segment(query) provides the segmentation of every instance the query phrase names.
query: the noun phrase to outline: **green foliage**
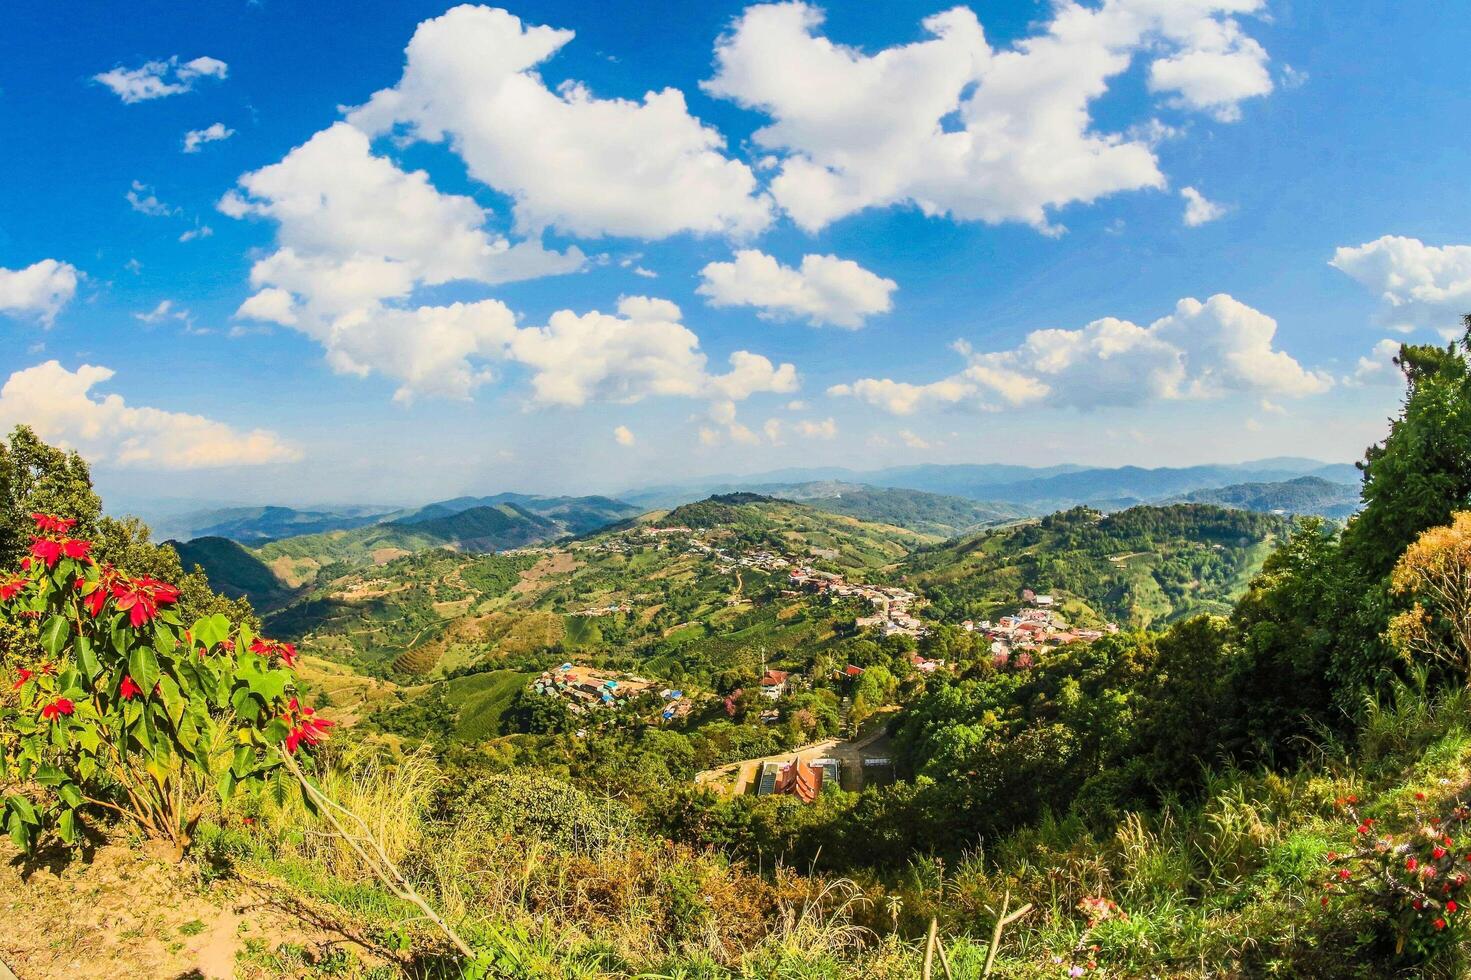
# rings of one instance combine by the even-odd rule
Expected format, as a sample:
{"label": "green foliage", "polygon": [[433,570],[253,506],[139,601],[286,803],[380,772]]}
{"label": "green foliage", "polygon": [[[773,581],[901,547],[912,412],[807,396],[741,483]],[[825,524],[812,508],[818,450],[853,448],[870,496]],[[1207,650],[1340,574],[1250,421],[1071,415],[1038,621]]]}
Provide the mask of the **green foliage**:
{"label": "green foliage", "polygon": [[201,616],[185,630],[180,590],[146,575],[129,575],[89,558],[90,542],[70,536],[72,520],[38,516],[35,523],[37,537],[20,575],[9,577],[1,592],[0,619],[34,625],[35,633],[8,652],[8,665],[15,673],[14,693],[0,708],[0,741],[5,775],[40,787],[34,796],[13,792],[6,798],[5,828],[18,845],[30,850],[42,830],[54,830],[68,845],[80,842],[84,821],[104,809],[128,818],[149,835],[166,841],[182,854],[210,797],[229,798],[240,788],[256,789],[281,778],[280,751],[295,752],[300,743],[315,744],[329,726],[295,701],[291,648],[258,638],[248,623],[233,624],[223,613]]}

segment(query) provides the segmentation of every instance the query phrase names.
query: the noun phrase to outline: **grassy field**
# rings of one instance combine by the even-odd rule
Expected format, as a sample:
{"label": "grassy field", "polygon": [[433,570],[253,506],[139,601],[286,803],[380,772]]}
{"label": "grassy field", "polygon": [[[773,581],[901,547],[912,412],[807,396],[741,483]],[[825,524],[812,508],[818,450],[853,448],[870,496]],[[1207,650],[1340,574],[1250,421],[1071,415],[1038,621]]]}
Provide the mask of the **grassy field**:
{"label": "grassy field", "polygon": [[501,718],[517,691],[525,687],[535,675],[529,672],[499,670],[456,678],[445,682],[447,700],[460,710],[455,736],[468,741],[476,741],[501,735]]}

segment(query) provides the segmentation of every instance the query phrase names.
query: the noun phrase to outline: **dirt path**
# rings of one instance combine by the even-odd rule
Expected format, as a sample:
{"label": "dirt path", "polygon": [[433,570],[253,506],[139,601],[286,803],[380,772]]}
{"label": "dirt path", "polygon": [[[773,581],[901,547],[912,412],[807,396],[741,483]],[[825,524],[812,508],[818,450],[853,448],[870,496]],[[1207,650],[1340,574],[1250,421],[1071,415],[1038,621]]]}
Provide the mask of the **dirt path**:
{"label": "dirt path", "polygon": [[[313,929],[272,902],[266,894],[235,883],[201,884],[190,865],[157,860],[121,844],[106,844],[83,862],[56,853],[38,867],[27,868],[7,839],[0,847],[0,960],[21,980],[49,980],[54,977],[183,978],[260,980],[284,975],[271,953],[287,944],[311,960],[344,943],[342,937]],[[354,945],[362,963],[378,962]]]}

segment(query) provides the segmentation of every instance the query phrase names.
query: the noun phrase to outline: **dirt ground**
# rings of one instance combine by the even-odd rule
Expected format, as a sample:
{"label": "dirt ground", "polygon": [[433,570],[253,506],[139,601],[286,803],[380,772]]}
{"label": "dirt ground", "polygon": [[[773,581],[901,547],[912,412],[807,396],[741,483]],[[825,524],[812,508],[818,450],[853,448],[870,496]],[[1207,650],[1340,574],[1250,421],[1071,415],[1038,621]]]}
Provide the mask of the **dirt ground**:
{"label": "dirt ground", "polygon": [[277,904],[267,888],[201,883],[189,864],[177,865],[115,843],[98,848],[89,861],[67,860],[64,854],[40,855],[38,865],[31,865],[6,841],[0,844],[0,960],[21,980],[61,977],[222,980],[292,976],[297,972],[285,964],[319,960],[345,945],[360,963],[373,962],[372,956],[346,939],[307,924],[286,902]]}

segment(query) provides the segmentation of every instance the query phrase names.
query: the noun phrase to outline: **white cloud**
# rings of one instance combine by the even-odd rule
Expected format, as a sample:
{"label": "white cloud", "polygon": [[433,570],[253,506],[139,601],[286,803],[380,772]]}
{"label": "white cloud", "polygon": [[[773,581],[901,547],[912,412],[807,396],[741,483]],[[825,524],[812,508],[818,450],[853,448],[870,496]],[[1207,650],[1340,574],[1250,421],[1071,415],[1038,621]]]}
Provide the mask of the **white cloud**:
{"label": "white cloud", "polygon": [[1293,357],[1273,346],[1277,325],[1273,319],[1227,295],[1217,294],[1204,301],[1182,299],[1172,313],[1144,327],[1116,318],[1099,319],[1077,330],[1048,329],[1031,332],[1016,349],[978,353],[962,342],[955,347],[969,362],[961,373],[927,384],[870,378],[830,387],[829,395],[854,397],[903,416],[928,406],[955,405],[986,411],[1042,405],[1083,409],[1140,404],[1154,400],[1207,399],[1234,392],[1297,397],[1325,392],[1333,383],[1326,373],[1306,370]]}
{"label": "white cloud", "polygon": [[209,226],[196,223],[195,227],[184,231],[179,237],[179,242],[184,243],[197,239],[207,238],[213,236],[213,229]]}
{"label": "white cloud", "polygon": [[1400,384],[1404,383],[1404,375],[1394,362],[1400,353],[1401,342],[1390,339],[1383,339],[1374,346],[1368,355],[1358,358],[1355,370],[1352,375],[1345,379],[1345,383],[1355,386],[1385,385]]}
{"label": "white cloud", "polygon": [[763,431],[769,442],[775,445],[779,445],[783,443],[782,436],[783,425],[782,420],[773,417],[768,419],[763,426]]}
{"label": "white cloud", "polygon": [[1180,193],[1185,201],[1185,209],[1183,217],[1184,224],[1189,227],[1196,227],[1213,221],[1223,216],[1227,211],[1226,207],[1206,199],[1195,187],[1183,187]]}
{"label": "white cloud", "polygon": [[789,401],[785,407],[788,411],[802,411],[807,409],[808,405],[805,401],[798,399]]}
{"label": "white cloud", "polygon": [[754,142],[774,156],[771,192],[780,206],[802,227],[812,231],[864,208],[910,203],[929,214],[989,222],[1020,221],[1051,231],[1048,210],[1129,190],[1166,186],[1148,136],[1096,131],[1090,108],[1138,56],[1149,60],[1149,88],[1176,109],[1207,112],[1222,120],[1236,117],[1240,100],[1271,91],[1264,49],[1242,33],[1234,15],[1256,11],[1262,0],[1111,0],[1095,7],[1059,2],[1042,30],[1006,48],[992,49],[974,12],[960,5],[923,21],[928,39],[867,54],[821,37],[822,11],[803,2],[749,6],[716,46],[716,74],[703,85],[712,94],[768,114],[772,123],[754,133]]}
{"label": "white cloud", "polygon": [[906,429],[899,432],[899,436],[902,442],[909,448],[919,450],[925,450],[933,448],[933,444],[927,440],[910,430]]}
{"label": "white cloud", "polygon": [[485,230],[486,213],[469,197],[439,193],[423,171],[405,172],[386,159],[373,156],[366,135],[346,123],[338,123],[291,151],[282,161],[240,177],[240,190],[224,196],[219,210],[233,217],[263,217],[278,221],[278,250],[254,263],[250,280],[256,292],[237,309],[236,318],[267,321],[295,328],[323,344],[335,368],[361,374],[376,370],[403,383],[397,398],[430,393],[464,398],[486,376],[466,359],[497,355],[514,325],[514,316],[502,304],[490,302],[410,310],[389,307],[410,300],[418,287],[467,280],[489,285],[574,271],[585,263],[581,251],[550,252],[535,241],[510,242]]}
{"label": "white cloud", "polygon": [[1471,245],[1432,246],[1413,238],[1387,235],[1356,247],[1339,247],[1329,263],[1368,288],[1377,291],[1386,307],[1383,321],[1391,329],[1407,333],[1422,327],[1434,327],[1449,339],[1461,336],[1460,317],[1471,309]]}
{"label": "white cloud", "polygon": [[477,180],[513,197],[516,226],[528,235],[550,227],[578,236],[623,235],[657,239],[684,231],[741,235],[758,232],[770,224],[770,205],[749,167],[724,155],[724,137],[689,114],[683,94],[674,87],[646,94],[642,101],[597,98],[582,84],[570,81],[549,90],[536,69],[573,39],[573,31],[526,25],[505,10],[463,5],[420,24],[407,48],[407,66],[397,86],[376,92],[367,104],[348,113],[349,121],[374,135],[404,124],[412,136],[428,141],[448,140]]}
{"label": "white cloud", "polygon": [[94,76],[94,80],[108,87],[125,103],[135,103],[188,92],[200,78],[224,79],[228,72],[227,63],[205,55],[182,63],[176,55],[166,60],[150,61],[135,69],[115,68]]}
{"label": "white cloud", "polygon": [[632,447],[636,442],[636,438],[633,432],[625,425],[619,425],[613,431],[615,441],[619,446]]}
{"label": "white cloud", "polygon": [[792,424],[792,429],[804,438],[830,440],[836,437],[838,429],[835,420],[830,417],[822,421],[808,420],[800,420]]}
{"label": "white cloud", "polygon": [[146,324],[152,325],[157,324],[169,319],[175,319],[188,322],[192,316],[187,309],[175,309],[172,300],[163,299],[152,310],[133,314],[135,319]]}
{"label": "white cloud", "polygon": [[805,255],[799,269],[782,265],[774,258],[756,249],[737,250],[732,262],[710,262],[700,272],[703,281],[696,291],[709,299],[712,306],[754,306],[763,309],[763,317],[800,316],[814,325],[830,324],[855,329],[862,326],[865,318],[892,309],[891,295],[898,285],[865,269],[853,261],[840,259],[832,255]]}
{"label": "white cloud", "polygon": [[258,465],[298,460],[302,454],[271,432],[259,429],[243,432],[203,416],[128,405],[116,394],[93,397],[90,390],[114,376],[112,369],[86,364],[71,373],[54,360],[12,373],[0,391],[0,427],[7,429],[16,424],[30,424],[42,438],[77,450],[95,461],[121,466],[145,466],[174,470]]}
{"label": "white cloud", "polygon": [[216,122],[205,128],[186,132],[183,141],[183,153],[197,153],[201,146],[206,143],[226,140],[235,134],[234,130],[227,127],[221,122]]}
{"label": "white cloud", "polygon": [[164,203],[157,198],[152,187],[134,179],[129,190],[124,195],[133,210],[146,215],[156,217],[167,216],[176,213],[176,209]]}
{"label": "white cloud", "polygon": [[24,268],[15,270],[0,268],[0,314],[33,317],[49,327],[60,310],[74,297],[80,274],[77,269],[68,263],[52,259],[44,259]]}

